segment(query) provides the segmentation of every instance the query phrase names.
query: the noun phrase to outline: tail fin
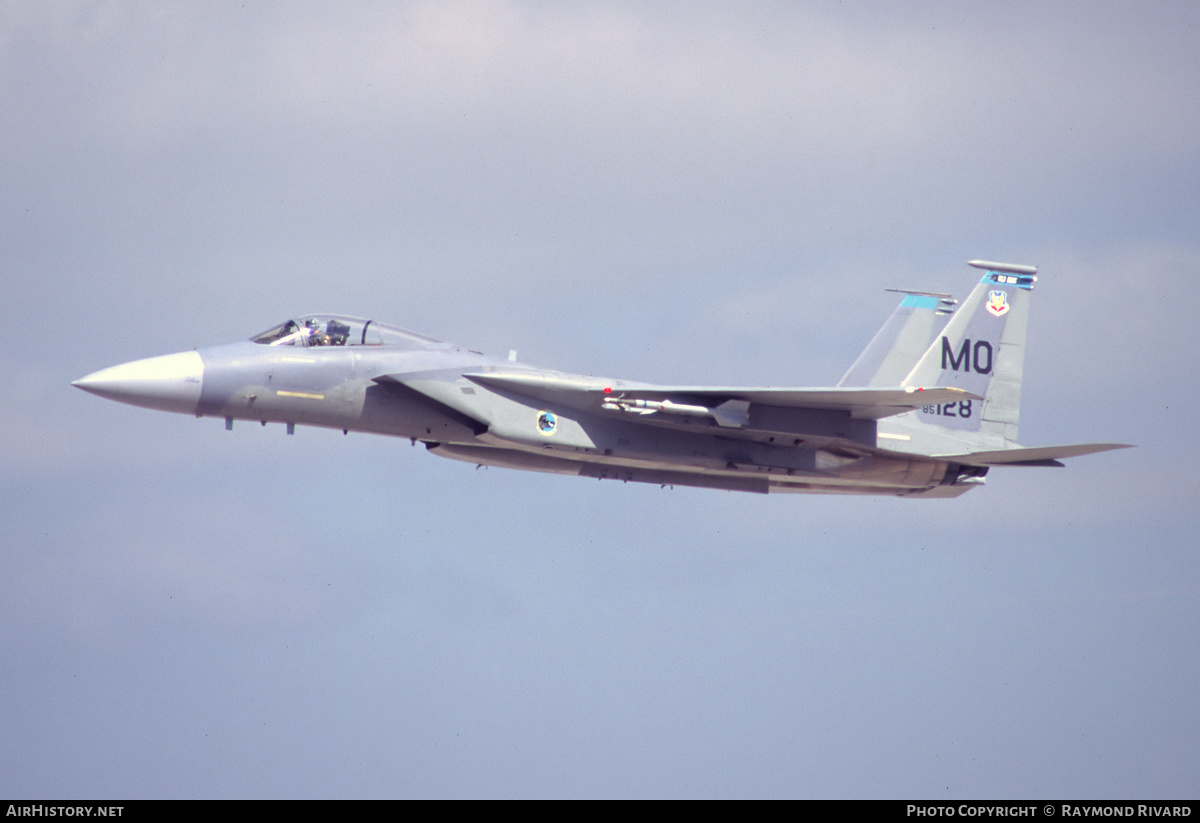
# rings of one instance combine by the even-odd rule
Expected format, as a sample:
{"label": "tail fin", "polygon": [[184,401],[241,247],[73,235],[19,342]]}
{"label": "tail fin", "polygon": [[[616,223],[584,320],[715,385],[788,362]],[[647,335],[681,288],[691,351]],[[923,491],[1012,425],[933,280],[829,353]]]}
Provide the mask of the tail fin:
{"label": "tail fin", "polygon": [[905,295],[891,316],[836,385],[855,387],[892,387],[900,385],[935,337],[945,326],[957,303],[950,295],[894,289],[888,289]]}
{"label": "tail fin", "polygon": [[902,450],[938,454],[1016,448],[1029,299],[1036,280],[1036,267],[974,260],[968,263],[987,272],[901,383],[905,388],[956,387],[985,398],[981,400],[930,406],[880,422],[880,437],[895,441],[907,441]]}

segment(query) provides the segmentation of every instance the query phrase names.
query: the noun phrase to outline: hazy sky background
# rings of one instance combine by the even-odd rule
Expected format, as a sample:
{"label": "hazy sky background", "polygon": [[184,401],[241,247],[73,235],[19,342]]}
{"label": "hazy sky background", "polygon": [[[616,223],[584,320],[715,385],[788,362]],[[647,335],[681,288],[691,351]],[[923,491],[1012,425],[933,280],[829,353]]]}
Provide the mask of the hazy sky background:
{"label": "hazy sky background", "polygon": [[[1195,798],[1200,792],[1200,577],[1195,332],[1200,284],[1200,6],[1194,3],[315,3],[21,2],[0,3],[0,291],[9,332],[0,348],[0,797],[711,796]],[[675,383],[832,385],[894,307],[887,286],[966,293],[978,277],[963,261],[979,257],[1041,266],[1031,319],[1021,434],[1026,445],[1115,440],[1139,448],[1072,460],[1066,469],[993,469],[987,487],[950,501],[742,494],[473,469],[386,438],[199,420],[108,403],[70,387],[70,380],[117,362],[242,339],[305,311],[358,314],[548,367]]]}

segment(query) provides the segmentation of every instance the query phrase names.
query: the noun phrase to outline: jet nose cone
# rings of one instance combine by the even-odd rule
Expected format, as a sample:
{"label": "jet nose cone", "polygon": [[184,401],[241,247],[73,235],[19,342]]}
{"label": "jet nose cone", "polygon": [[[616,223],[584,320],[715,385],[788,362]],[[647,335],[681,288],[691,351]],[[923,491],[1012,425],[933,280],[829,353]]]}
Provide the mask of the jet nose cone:
{"label": "jet nose cone", "polygon": [[116,401],[158,410],[191,413],[195,411],[200,398],[204,367],[202,359],[197,352],[191,351],[139,360],[100,370],[74,381],[72,385],[91,393]]}

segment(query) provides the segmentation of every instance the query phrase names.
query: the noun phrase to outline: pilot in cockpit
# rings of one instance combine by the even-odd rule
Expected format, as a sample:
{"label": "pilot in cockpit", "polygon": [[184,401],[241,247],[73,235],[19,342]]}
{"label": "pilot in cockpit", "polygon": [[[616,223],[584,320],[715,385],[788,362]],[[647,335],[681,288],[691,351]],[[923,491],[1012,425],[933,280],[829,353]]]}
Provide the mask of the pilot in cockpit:
{"label": "pilot in cockpit", "polygon": [[320,323],[314,318],[310,318],[304,322],[308,338],[307,343],[308,346],[322,346],[329,345],[329,336],[323,332]]}

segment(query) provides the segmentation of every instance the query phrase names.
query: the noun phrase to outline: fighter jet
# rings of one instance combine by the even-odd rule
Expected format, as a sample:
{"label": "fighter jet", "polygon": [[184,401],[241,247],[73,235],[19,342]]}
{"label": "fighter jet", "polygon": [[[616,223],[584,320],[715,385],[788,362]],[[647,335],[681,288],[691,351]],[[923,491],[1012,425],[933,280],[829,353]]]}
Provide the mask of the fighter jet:
{"label": "fighter jet", "polygon": [[299,424],[407,438],[436,455],[477,464],[602,479],[766,493],[849,493],[931,498],[955,497],[981,484],[993,466],[1062,466],[1061,459],[1126,447],[1101,443],[1026,448],[1016,441],[1029,300],[1036,280],[1037,267],[975,260],[968,263],[986,273],[961,306],[948,295],[906,290],[895,312],[835,387],[795,388],[662,385],[552,371],[466,349],[372,320],[323,314],[291,319],[245,341],[135,361],[94,372],[72,383],[87,392],[135,406],[223,419],[228,430],[236,420],[283,423],[291,435]]}

